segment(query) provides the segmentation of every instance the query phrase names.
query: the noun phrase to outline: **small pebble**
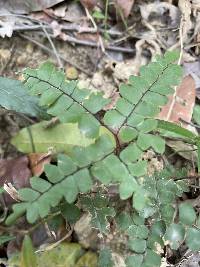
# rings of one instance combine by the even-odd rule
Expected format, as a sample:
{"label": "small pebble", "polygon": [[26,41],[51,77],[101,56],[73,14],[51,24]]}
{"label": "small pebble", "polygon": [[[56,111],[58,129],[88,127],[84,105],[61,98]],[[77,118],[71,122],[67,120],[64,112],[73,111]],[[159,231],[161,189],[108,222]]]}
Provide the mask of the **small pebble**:
{"label": "small pebble", "polygon": [[66,72],[67,79],[72,80],[76,80],[78,77],[78,72],[76,68],[72,67],[67,67],[69,68],[66,68],[65,74]]}

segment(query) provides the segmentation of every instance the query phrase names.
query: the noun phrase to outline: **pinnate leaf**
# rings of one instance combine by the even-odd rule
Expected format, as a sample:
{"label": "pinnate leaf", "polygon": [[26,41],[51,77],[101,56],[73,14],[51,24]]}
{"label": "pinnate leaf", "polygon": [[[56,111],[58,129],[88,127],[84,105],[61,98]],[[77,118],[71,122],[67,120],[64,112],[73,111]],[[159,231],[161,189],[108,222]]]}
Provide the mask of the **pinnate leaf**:
{"label": "pinnate leaf", "polygon": [[194,224],[194,223],[196,219],[196,214],[194,209],[190,203],[181,203],[179,206],[179,218],[180,222],[184,223],[182,224],[190,225]]}
{"label": "pinnate leaf", "polygon": [[199,243],[200,237],[200,230],[196,228],[190,228],[187,230],[186,237],[186,243],[190,250],[191,249],[193,251],[199,251],[200,249],[200,241]]}
{"label": "pinnate leaf", "polygon": [[169,242],[170,247],[173,249],[178,249],[179,247],[182,243],[184,239],[185,234],[185,230],[183,226],[180,224],[172,224],[167,228],[166,232],[165,237],[164,235],[165,240]]}

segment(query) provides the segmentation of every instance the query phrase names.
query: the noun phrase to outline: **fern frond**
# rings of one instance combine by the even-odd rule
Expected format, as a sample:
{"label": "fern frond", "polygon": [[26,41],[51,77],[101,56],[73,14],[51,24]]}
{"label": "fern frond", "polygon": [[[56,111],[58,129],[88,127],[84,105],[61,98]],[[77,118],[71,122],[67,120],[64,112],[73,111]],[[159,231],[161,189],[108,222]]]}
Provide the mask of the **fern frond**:
{"label": "fern frond", "polygon": [[47,109],[47,113],[53,116],[57,116],[61,122],[70,122],[74,123],[77,122],[81,131],[88,137],[92,138],[96,138],[99,133],[99,127],[100,123],[93,115],[99,112],[104,106],[108,104],[110,100],[103,97],[102,93],[98,92],[98,93],[91,92],[91,90],[79,89],[77,85],[77,81],[67,81],[65,78],[65,74],[61,71],[57,71],[51,63],[48,62],[41,65],[39,69],[26,69],[24,72],[25,81],[23,82],[28,89],[31,95],[37,95],[39,98],[39,104]]}
{"label": "fern frond", "polygon": [[141,68],[139,76],[130,76],[128,84],[122,84],[120,88],[120,97],[117,101],[115,109],[107,111],[104,117],[104,123],[117,133],[120,141],[124,143],[129,142],[135,139],[139,133],[147,133],[157,128],[157,123],[154,118],[158,115],[161,106],[165,105],[168,100],[166,96],[173,93],[173,86],[177,85],[180,81],[182,71],[180,66],[173,64],[179,57],[178,53],[174,52],[168,52],[162,57],[157,57],[157,61],[149,64]]}
{"label": "fern frond", "polygon": [[116,108],[105,113],[104,119],[104,123],[113,131],[117,134],[120,143],[126,143],[130,144],[120,153],[120,159],[128,166],[130,173],[134,176],[140,176],[146,174],[147,162],[141,158],[143,154],[147,149],[153,148],[158,153],[163,153],[165,149],[165,142],[160,136],[149,133],[157,129],[158,122],[157,122],[156,117],[160,111],[161,107],[166,104],[168,100],[167,95],[173,93],[173,86],[177,85],[180,81],[182,71],[180,66],[173,64],[178,58],[178,53],[174,52],[168,52],[162,57],[157,57],[157,61],[141,68],[140,72],[140,76],[131,76],[128,84],[122,84],[120,88],[120,97],[116,104]]}

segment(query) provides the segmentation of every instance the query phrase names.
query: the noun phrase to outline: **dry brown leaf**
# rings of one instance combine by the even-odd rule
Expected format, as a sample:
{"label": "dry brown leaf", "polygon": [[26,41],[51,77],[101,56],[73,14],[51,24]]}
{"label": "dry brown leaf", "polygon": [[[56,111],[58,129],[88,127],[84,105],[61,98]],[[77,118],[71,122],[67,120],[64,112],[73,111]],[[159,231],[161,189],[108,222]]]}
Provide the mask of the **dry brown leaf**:
{"label": "dry brown leaf", "polygon": [[[28,158],[26,156],[22,156],[14,159],[4,159],[0,160],[0,184],[1,188],[4,184],[8,184],[10,183],[14,188],[18,189],[29,186],[29,179],[31,176],[31,172],[28,166],[29,162]],[[5,197],[5,202],[7,205],[13,203],[14,201],[9,195],[5,193],[4,195]]]}
{"label": "dry brown leaf", "polygon": [[97,0],[80,0],[80,1],[83,6],[89,10],[95,9],[94,8],[97,4]]}
{"label": "dry brown leaf", "polygon": [[55,16],[60,18],[64,17],[67,9],[67,4],[65,3],[60,5],[54,9],[54,14]]}
{"label": "dry brown leaf", "polygon": [[85,12],[83,8],[81,7],[80,3],[79,3],[75,1],[72,1],[68,3],[66,13],[65,11],[65,16],[61,18],[64,20],[70,22],[80,23],[80,22],[85,16]]}
{"label": "dry brown leaf", "polygon": [[[158,117],[159,119],[166,120],[171,122],[180,123],[180,119],[190,123],[192,116],[193,110],[195,103],[195,98],[196,94],[195,89],[195,84],[194,80],[191,75],[187,75],[183,80],[181,84],[176,90],[176,96],[170,96],[169,99],[168,104],[163,107]],[[187,124],[183,124],[181,125],[186,127],[189,125]]]}
{"label": "dry brown leaf", "polygon": [[4,9],[0,9],[0,14],[2,14],[2,16],[0,18],[0,37],[4,38],[5,37],[11,37],[13,33],[14,28],[16,21],[16,17],[12,16],[11,17],[11,13]]}
{"label": "dry brown leaf", "polygon": [[134,4],[134,0],[116,0],[116,5],[117,3],[118,8],[120,8],[120,9],[123,13],[124,17],[127,18],[130,14],[132,8]]}
{"label": "dry brown leaf", "polygon": [[51,153],[47,152],[49,153],[31,153],[28,155],[30,163],[30,166],[32,174],[36,176],[40,176],[43,173],[44,169],[44,165],[50,163],[51,161]]}
{"label": "dry brown leaf", "polygon": [[142,4],[140,7],[141,15],[144,20],[147,21],[153,25],[166,25],[170,26],[175,27],[179,25],[180,17],[180,10],[175,6],[169,3],[163,2],[153,2],[155,3]]}
{"label": "dry brown leaf", "polygon": [[196,94],[197,98],[199,98],[200,100],[200,62],[198,61],[193,61],[195,62],[191,62],[185,63],[183,64],[185,75],[191,75],[193,78],[195,82],[196,90]]}
{"label": "dry brown leaf", "polygon": [[35,1],[31,0],[0,0],[0,10],[5,9],[16,14],[24,14],[28,13],[32,11],[39,11],[48,8],[57,4],[65,0],[39,0]]}

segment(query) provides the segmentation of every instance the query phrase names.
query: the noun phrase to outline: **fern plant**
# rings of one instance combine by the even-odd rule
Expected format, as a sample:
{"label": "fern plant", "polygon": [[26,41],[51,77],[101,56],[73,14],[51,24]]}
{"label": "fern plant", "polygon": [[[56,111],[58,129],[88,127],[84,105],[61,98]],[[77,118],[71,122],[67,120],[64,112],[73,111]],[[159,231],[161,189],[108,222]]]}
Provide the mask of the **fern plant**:
{"label": "fern plant", "polygon": [[[180,206],[179,210],[180,224],[174,223],[177,216],[175,207],[177,198],[188,189],[182,181],[176,182],[171,178],[173,175],[160,174],[154,177],[147,177],[147,162],[143,158],[144,152],[151,149],[160,154],[165,152],[165,142],[159,133],[160,128],[167,129],[187,137],[191,136],[180,127],[172,124],[167,124],[156,119],[161,107],[166,104],[168,100],[167,96],[174,93],[173,87],[179,84],[182,74],[181,67],[175,64],[179,55],[175,52],[168,52],[162,57],[157,57],[155,62],[141,68],[139,76],[131,76],[128,83],[120,86],[120,96],[114,108],[108,111],[102,116],[102,110],[109,102],[101,93],[79,88],[76,81],[66,81],[64,73],[56,70],[52,64],[46,63],[36,70],[28,69],[24,71],[24,86],[30,95],[37,97],[39,106],[44,109],[50,116],[58,118],[61,123],[76,123],[83,134],[89,138],[93,138],[94,142],[86,147],[74,147],[68,155],[64,154],[57,155],[57,165],[49,164],[45,165],[46,179],[35,177],[30,178],[30,188],[23,188],[18,191],[20,202],[12,206],[13,211],[6,219],[6,225],[13,224],[19,217],[26,215],[27,221],[32,224],[48,216],[55,207],[62,212],[63,205],[71,205],[70,210],[77,209],[76,204],[78,200],[82,207],[90,212],[92,216],[92,226],[98,229],[103,234],[107,234],[109,230],[109,217],[115,217],[117,212],[109,204],[108,200],[100,194],[90,197],[94,187],[101,187],[105,188],[117,184],[120,200],[132,200],[132,209],[131,214],[124,214],[116,217],[119,227],[129,237],[128,248],[133,254],[126,259],[127,266],[160,266],[162,251],[158,251],[158,245],[162,248],[164,244],[164,240],[168,240],[171,247],[176,249],[185,239],[186,232],[186,242],[190,249],[198,249],[199,245],[191,241],[195,233],[200,231],[192,226],[196,221],[195,211],[191,206],[187,206],[188,213],[193,215],[193,219],[186,218],[182,212],[184,207]],[[102,252],[101,266],[109,266],[113,260],[104,261],[110,253]],[[104,134],[99,134],[100,125],[107,129]],[[174,236],[179,237],[178,241],[174,240]],[[69,211],[67,217],[70,218]]]}

